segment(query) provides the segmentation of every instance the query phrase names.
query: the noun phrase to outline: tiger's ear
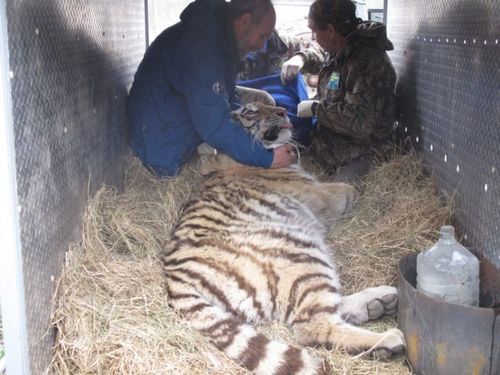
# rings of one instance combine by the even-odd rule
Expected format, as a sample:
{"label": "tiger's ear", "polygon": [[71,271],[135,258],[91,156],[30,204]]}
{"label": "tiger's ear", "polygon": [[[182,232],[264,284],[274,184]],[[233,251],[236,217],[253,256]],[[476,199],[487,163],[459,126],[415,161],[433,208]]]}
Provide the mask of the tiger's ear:
{"label": "tiger's ear", "polygon": [[241,121],[240,122],[239,110],[238,112],[234,111],[231,114],[231,119],[232,121],[240,123]]}

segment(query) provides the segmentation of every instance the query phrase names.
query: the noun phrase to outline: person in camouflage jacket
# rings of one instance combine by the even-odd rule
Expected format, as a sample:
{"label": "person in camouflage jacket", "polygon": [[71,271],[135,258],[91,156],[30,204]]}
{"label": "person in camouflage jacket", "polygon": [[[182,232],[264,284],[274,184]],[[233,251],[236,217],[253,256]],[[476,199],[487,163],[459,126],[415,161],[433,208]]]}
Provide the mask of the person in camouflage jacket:
{"label": "person in camouflage jacket", "polygon": [[294,54],[299,53],[304,55],[308,62],[306,66],[304,66],[304,70],[311,73],[317,73],[324,58],[325,54],[321,47],[315,42],[308,41],[296,36],[274,30],[263,48],[258,51],[249,53],[244,60],[242,69],[238,75],[237,80],[239,81],[250,80],[278,73],[281,71],[282,64],[293,56]]}
{"label": "person in camouflage jacket", "polygon": [[377,154],[383,154],[390,149],[395,120],[395,92],[396,73],[386,52],[393,49],[393,45],[387,38],[384,24],[370,21],[363,22],[355,16],[355,5],[349,0],[316,0],[311,6],[309,16],[309,25],[316,37],[316,41],[329,53],[320,69],[317,101],[308,101],[299,103],[298,110],[299,116],[315,115],[319,123],[310,148],[311,153],[327,168],[337,168],[354,160],[363,160],[370,159]]}
{"label": "person in camouflage jacket", "polygon": [[298,74],[299,67],[289,65],[285,71],[295,72],[293,79],[285,84],[281,74],[283,62],[287,62],[294,53],[304,54],[311,63],[307,66],[303,66],[304,70],[313,69],[317,73],[325,55],[321,47],[316,43],[311,41],[306,37],[284,32],[280,33],[274,29],[270,36],[266,41],[264,47],[257,51],[249,53],[245,58],[242,65],[243,69],[238,75],[236,91],[244,103],[243,96],[250,100],[254,97],[258,101],[262,101],[263,93],[268,93],[275,104],[286,109],[289,119],[293,126],[293,139],[298,147],[307,147],[310,143],[314,123],[311,118],[298,118],[296,112],[298,103],[309,98],[311,94],[307,87],[307,78]]}

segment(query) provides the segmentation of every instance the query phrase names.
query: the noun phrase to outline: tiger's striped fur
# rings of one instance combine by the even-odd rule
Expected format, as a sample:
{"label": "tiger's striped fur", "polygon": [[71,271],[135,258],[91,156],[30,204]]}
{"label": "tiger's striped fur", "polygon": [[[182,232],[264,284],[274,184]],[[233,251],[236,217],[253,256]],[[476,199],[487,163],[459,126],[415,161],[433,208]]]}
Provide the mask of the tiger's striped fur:
{"label": "tiger's striped fur", "polygon": [[[351,185],[319,182],[296,166],[280,169],[261,169],[230,163],[219,154],[198,195],[188,202],[167,246],[161,257],[165,273],[169,303],[196,329],[208,336],[218,348],[246,368],[258,374],[318,374],[327,373],[323,363],[309,355],[307,351],[266,337],[256,332],[252,324],[261,321],[278,320],[287,324],[293,331],[299,343],[305,345],[340,345],[350,352],[357,353],[370,349],[380,357],[402,352],[405,346],[402,334],[397,328],[380,335],[357,327],[349,323],[359,323],[395,312],[397,300],[395,288],[385,286],[369,289],[344,298],[340,293],[341,287],[329,249],[324,240],[327,228],[350,207],[357,194]],[[276,109],[256,106],[258,110],[250,114],[260,120],[274,118],[258,126],[280,126],[286,132],[286,116],[278,115],[281,119],[276,125]]]}

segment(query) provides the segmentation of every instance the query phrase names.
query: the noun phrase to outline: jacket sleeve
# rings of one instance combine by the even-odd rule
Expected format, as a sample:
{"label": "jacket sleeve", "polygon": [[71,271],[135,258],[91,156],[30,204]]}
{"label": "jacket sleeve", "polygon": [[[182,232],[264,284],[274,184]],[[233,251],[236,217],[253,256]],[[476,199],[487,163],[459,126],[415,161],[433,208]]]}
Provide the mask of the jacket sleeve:
{"label": "jacket sleeve", "polygon": [[315,41],[312,41],[298,51],[297,54],[301,54],[305,57],[305,61],[303,69],[308,72],[313,74],[317,74],[320,70],[323,62],[327,54]]}
{"label": "jacket sleeve", "polygon": [[385,88],[385,84],[393,81],[390,70],[383,60],[373,56],[369,59],[346,62],[349,64],[344,82],[345,90],[340,93],[327,92],[326,97],[321,99],[316,112],[319,126],[331,129],[337,133],[350,137],[354,141],[363,144],[369,143],[372,139],[378,122],[378,117],[382,115],[385,95],[392,95],[393,87]]}
{"label": "jacket sleeve", "polygon": [[314,41],[306,41],[302,38],[284,33],[279,35],[288,48],[286,58],[286,60],[297,54],[304,56],[304,70],[310,73],[316,74],[318,73],[326,55],[325,52],[319,44]]}
{"label": "jacket sleeve", "polygon": [[192,122],[196,131],[205,142],[243,164],[267,168],[271,165],[274,155],[272,150],[267,150],[239,125],[231,120],[230,111],[229,95],[233,93],[233,87],[226,87],[224,69],[227,63],[213,45],[210,49],[208,43],[202,43],[193,40],[188,51],[183,51],[183,58],[178,69],[182,72],[180,89],[186,99]]}

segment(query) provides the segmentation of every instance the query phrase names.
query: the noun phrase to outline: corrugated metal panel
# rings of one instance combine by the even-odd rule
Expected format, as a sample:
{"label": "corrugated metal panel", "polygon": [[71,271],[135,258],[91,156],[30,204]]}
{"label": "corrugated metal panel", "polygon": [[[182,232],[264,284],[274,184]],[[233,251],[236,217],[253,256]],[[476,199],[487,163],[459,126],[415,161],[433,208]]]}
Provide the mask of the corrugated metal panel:
{"label": "corrugated metal panel", "polygon": [[489,303],[500,303],[500,134],[499,66],[500,62],[499,29],[500,19],[499,2],[494,0],[466,1],[441,0],[429,2],[425,1],[395,0],[388,3],[388,33],[395,46],[395,51],[391,55],[398,74],[399,122],[421,152],[428,169],[433,175],[442,193],[455,195],[458,212],[456,222],[459,230],[464,236],[464,242],[476,252],[484,257],[482,264],[482,280]]}
{"label": "corrugated metal panel", "polygon": [[25,280],[28,328],[32,373],[41,373],[48,363],[53,337],[48,329],[51,299],[69,241],[79,241],[81,218],[88,195],[103,183],[119,186],[123,183],[123,159],[127,155],[125,102],[134,72],[144,52],[145,45],[144,2],[129,0],[116,1],[38,0],[12,0],[7,2],[10,62],[17,171],[18,193]]}

